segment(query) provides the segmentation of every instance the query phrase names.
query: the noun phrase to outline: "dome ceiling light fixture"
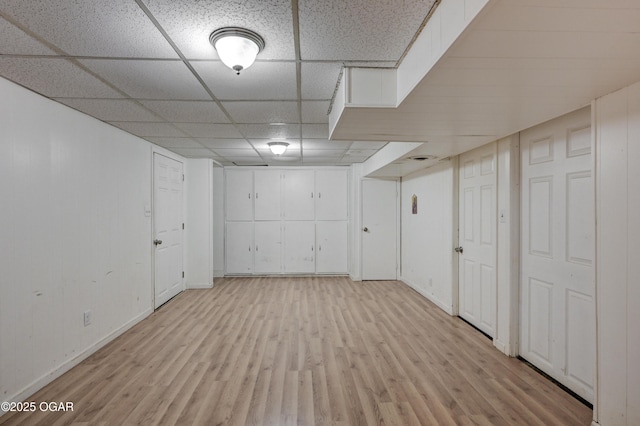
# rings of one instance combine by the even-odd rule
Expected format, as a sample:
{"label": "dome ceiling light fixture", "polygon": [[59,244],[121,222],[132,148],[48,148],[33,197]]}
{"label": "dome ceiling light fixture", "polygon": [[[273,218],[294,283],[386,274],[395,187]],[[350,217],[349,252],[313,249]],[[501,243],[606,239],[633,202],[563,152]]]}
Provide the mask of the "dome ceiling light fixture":
{"label": "dome ceiling light fixture", "polygon": [[223,27],[212,32],[209,37],[210,42],[216,50],[222,62],[227,66],[233,70],[239,75],[241,71],[250,67],[254,62],[259,52],[263,50],[265,46],[264,39],[258,34],[250,30],[238,27]]}
{"label": "dome ceiling light fixture", "polygon": [[274,155],[279,156],[283,154],[286,150],[289,145],[289,143],[285,142],[277,141],[279,142],[270,142],[267,144]]}

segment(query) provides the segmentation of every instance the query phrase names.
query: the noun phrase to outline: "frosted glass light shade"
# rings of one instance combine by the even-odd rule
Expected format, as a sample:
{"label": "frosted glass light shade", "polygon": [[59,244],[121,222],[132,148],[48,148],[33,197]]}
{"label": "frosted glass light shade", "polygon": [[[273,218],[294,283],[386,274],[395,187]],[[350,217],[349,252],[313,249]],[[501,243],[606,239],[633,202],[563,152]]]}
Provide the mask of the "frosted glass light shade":
{"label": "frosted glass light shade", "polygon": [[235,27],[226,27],[214,31],[210,36],[210,43],[214,46],[222,62],[227,66],[239,74],[241,70],[248,68],[253,64],[258,54],[264,47],[264,40],[258,34],[246,29]]}
{"label": "frosted glass light shade", "polygon": [[270,149],[273,154],[278,156],[283,154],[286,150],[289,145],[288,143],[284,142],[269,142],[268,145]]}

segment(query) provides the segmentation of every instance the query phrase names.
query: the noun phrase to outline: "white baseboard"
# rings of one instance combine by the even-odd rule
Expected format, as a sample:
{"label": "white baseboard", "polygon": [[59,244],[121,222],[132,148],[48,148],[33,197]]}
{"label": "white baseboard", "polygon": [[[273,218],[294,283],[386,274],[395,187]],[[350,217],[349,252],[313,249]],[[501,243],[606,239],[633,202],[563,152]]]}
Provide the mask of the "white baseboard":
{"label": "white baseboard", "polygon": [[[86,359],[91,355],[147,317],[153,312],[153,309],[149,308],[103,338],[90,346],[73,358],[63,363],[34,381],[16,394],[2,400],[9,402],[19,402],[24,400],[74,367]],[[0,409],[0,416],[6,413]]]}
{"label": "white baseboard", "polygon": [[413,289],[427,299],[438,306],[441,309],[453,317],[453,307],[447,305],[443,303],[432,295],[425,292],[418,286],[410,281],[402,277],[399,280]]}
{"label": "white baseboard", "polygon": [[508,356],[510,356],[509,352],[506,345],[502,342],[498,340],[493,340],[493,343],[494,347],[495,347],[504,354]]}

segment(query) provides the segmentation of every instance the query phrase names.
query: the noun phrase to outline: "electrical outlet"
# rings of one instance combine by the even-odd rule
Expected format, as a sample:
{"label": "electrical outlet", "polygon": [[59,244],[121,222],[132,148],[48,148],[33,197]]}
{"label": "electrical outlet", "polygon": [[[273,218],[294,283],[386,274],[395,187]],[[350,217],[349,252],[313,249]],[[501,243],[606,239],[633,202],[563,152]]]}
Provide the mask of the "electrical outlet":
{"label": "electrical outlet", "polygon": [[92,311],[90,310],[88,310],[84,312],[84,325],[85,327],[91,324],[92,322]]}

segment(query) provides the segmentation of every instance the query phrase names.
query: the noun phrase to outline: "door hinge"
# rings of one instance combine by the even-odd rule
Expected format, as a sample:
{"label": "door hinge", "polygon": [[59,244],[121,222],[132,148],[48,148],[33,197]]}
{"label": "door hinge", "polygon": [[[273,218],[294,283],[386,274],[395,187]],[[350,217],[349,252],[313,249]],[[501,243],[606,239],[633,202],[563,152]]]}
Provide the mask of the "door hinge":
{"label": "door hinge", "polygon": [[185,179],[185,175],[183,173],[182,175],[182,181],[186,180]]}
{"label": "door hinge", "polygon": [[183,270],[182,272],[182,278],[186,277],[185,276],[185,274]]}
{"label": "door hinge", "polygon": [[185,225],[183,222],[182,224],[182,228],[184,231],[185,227]]}

